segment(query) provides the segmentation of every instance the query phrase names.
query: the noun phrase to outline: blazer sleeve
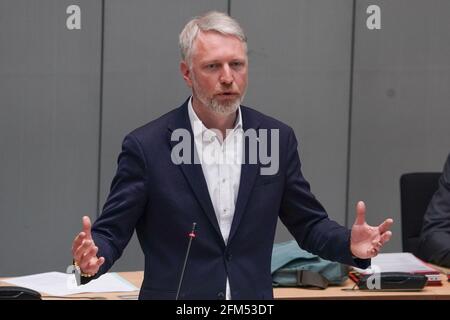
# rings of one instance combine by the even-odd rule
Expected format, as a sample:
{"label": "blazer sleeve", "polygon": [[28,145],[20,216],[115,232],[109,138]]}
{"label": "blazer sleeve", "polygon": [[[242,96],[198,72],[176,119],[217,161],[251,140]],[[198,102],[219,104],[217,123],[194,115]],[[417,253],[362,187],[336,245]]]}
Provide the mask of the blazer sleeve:
{"label": "blazer sleeve", "polygon": [[147,175],[147,163],[141,146],[136,138],[131,133],[125,137],[122,146],[122,150],[118,158],[118,164],[117,171],[113,179],[109,195],[104,205],[102,213],[92,226],[92,236],[95,244],[99,249],[97,256],[104,256],[105,262],[100,268],[98,273],[93,278],[86,278],[82,277],[81,283],[84,284],[93,279],[97,278],[108,271],[116,260],[121,256],[124,249],[133,235],[136,224],[142,215],[148,202]]}
{"label": "blazer sleeve", "polygon": [[419,249],[419,254],[423,259],[439,265],[450,267],[450,154],[449,154],[439,181],[439,185],[438,189],[432,198],[425,214]]}
{"label": "blazer sleeve", "polygon": [[290,129],[287,147],[285,187],[280,214],[280,218],[302,248],[325,259],[336,261],[361,268],[367,268],[370,264],[370,259],[359,259],[352,256],[350,248],[350,230],[329,219],[325,209],[310,191],[310,185],[302,175],[299,155],[297,150],[298,144],[292,129]]}

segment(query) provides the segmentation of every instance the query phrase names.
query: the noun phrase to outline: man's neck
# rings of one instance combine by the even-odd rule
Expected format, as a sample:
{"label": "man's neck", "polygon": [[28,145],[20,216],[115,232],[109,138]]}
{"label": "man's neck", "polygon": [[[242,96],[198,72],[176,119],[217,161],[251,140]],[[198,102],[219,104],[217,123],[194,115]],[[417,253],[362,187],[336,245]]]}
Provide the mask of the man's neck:
{"label": "man's neck", "polygon": [[227,129],[233,129],[236,119],[237,115],[237,111],[229,115],[225,115],[215,112],[202,104],[199,100],[193,97],[192,101],[192,105],[195,112],[206,128],[211,129],[217,129],[222,133],[222,137],[225,138]]}

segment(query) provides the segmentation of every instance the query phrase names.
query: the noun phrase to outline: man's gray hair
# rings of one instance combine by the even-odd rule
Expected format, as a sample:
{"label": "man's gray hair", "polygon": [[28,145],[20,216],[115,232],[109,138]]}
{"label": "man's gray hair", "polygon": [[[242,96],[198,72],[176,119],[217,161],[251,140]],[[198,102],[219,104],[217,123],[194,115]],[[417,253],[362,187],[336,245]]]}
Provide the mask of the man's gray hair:
{"label": "man's gray hair", "polygon": [[191,60],[193,49],[194,40],[195,40],[198,34],[199,30],[204,31],[214,31],[226,35],[234,36],[241,40],[244,44],[245,49],[247,52],[247,39],[243,31],[238,22],[225,13],[215,11],[211,11],[194,18],[187,23],[179,36],[179,43],[182,59],[189,65],[191,64]]}

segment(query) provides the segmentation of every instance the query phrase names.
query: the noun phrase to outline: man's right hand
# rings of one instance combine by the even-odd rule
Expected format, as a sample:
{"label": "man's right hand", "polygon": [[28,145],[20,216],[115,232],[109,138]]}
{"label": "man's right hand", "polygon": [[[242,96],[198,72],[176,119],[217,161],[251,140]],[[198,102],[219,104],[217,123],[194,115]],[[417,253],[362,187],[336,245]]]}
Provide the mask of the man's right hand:
{"label": "man's right hand", "polygon": [[76,237],[73,242],[72,247],[72,252],[74,261],[78,264],[82,273],[93,275],[97,273],[100,267],[105,261],[104,257],[97,258],[98,247],[96,247],[91,235],[91,222],[89,216],[84,216],[82,220],[82,230]]}

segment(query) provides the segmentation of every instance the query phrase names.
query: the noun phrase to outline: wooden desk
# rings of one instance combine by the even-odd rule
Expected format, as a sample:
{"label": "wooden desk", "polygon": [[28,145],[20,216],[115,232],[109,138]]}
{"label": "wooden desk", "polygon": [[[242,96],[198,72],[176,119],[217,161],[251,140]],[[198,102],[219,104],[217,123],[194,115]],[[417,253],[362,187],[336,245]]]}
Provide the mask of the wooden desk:
{"label": "wooden desk", "polygon": [[275,299],[284,299],[291,300],[295,299],[312,300],[316,299],[331,300],[398,300],[402,299],[415,300],[450,300],[450,283],[448,282],[446,273],[450,272],[450,269],[431,265],[441,272],[441,276],[442,286],[426,286],[422,291],[416,292],[382,292],[370,291],[348,290],[353,288],[355,284],[352,280],[348,280],[341,286],[331,286],[324,290],[293,288],[275,288],[274,293]]}
{"label": "wooden desk", "polygon": [[442,286],[426,286],[422,291],[416,292],[377,292],[353,290],[341,290],[344,289],[350,289],[354,287],[354,282],[348,279],[343,286],[333,286],[323,290],[295,288],[275,288],[274,293],[275,299],[283,299],[294,300],[298,299],[307,300],[318,300],[316,299],[333,300],[396,300],[400,299],[417,300],[450,300],[450,284],[447,280],[446,276],[442,275]]}
{"label": "wooden desk", "polygon": [[[322,299],[345,300],[357,300],[380,299],[384,300],[401,299],[426,300],[450,300],[450,284],[447,280],[446,276],[442,273],[442,286],[426,286],[421,292],[386,292],[350,291],[346,291],[341,289],[350,289],[355,285],[350,279],[342,286],[330,287],[324,290],[296,288],[274,288],[274,294],[275,299],[284,299],[295,300],[299,299],[306,300]],[[112,300],[116,300],[137,299],[139,291],[134,292],[108,293],[89,293],[73,295],[68,297],[81,299],[98,298]],[[140,288],[143,278],[143,271],[136,272],[119,272],[118,274],[125,278],[138,288]],[[44,295],[43,295],[43,299],[55,299]],[[0,285],[9,285],[6,283],[0,281]]]}

